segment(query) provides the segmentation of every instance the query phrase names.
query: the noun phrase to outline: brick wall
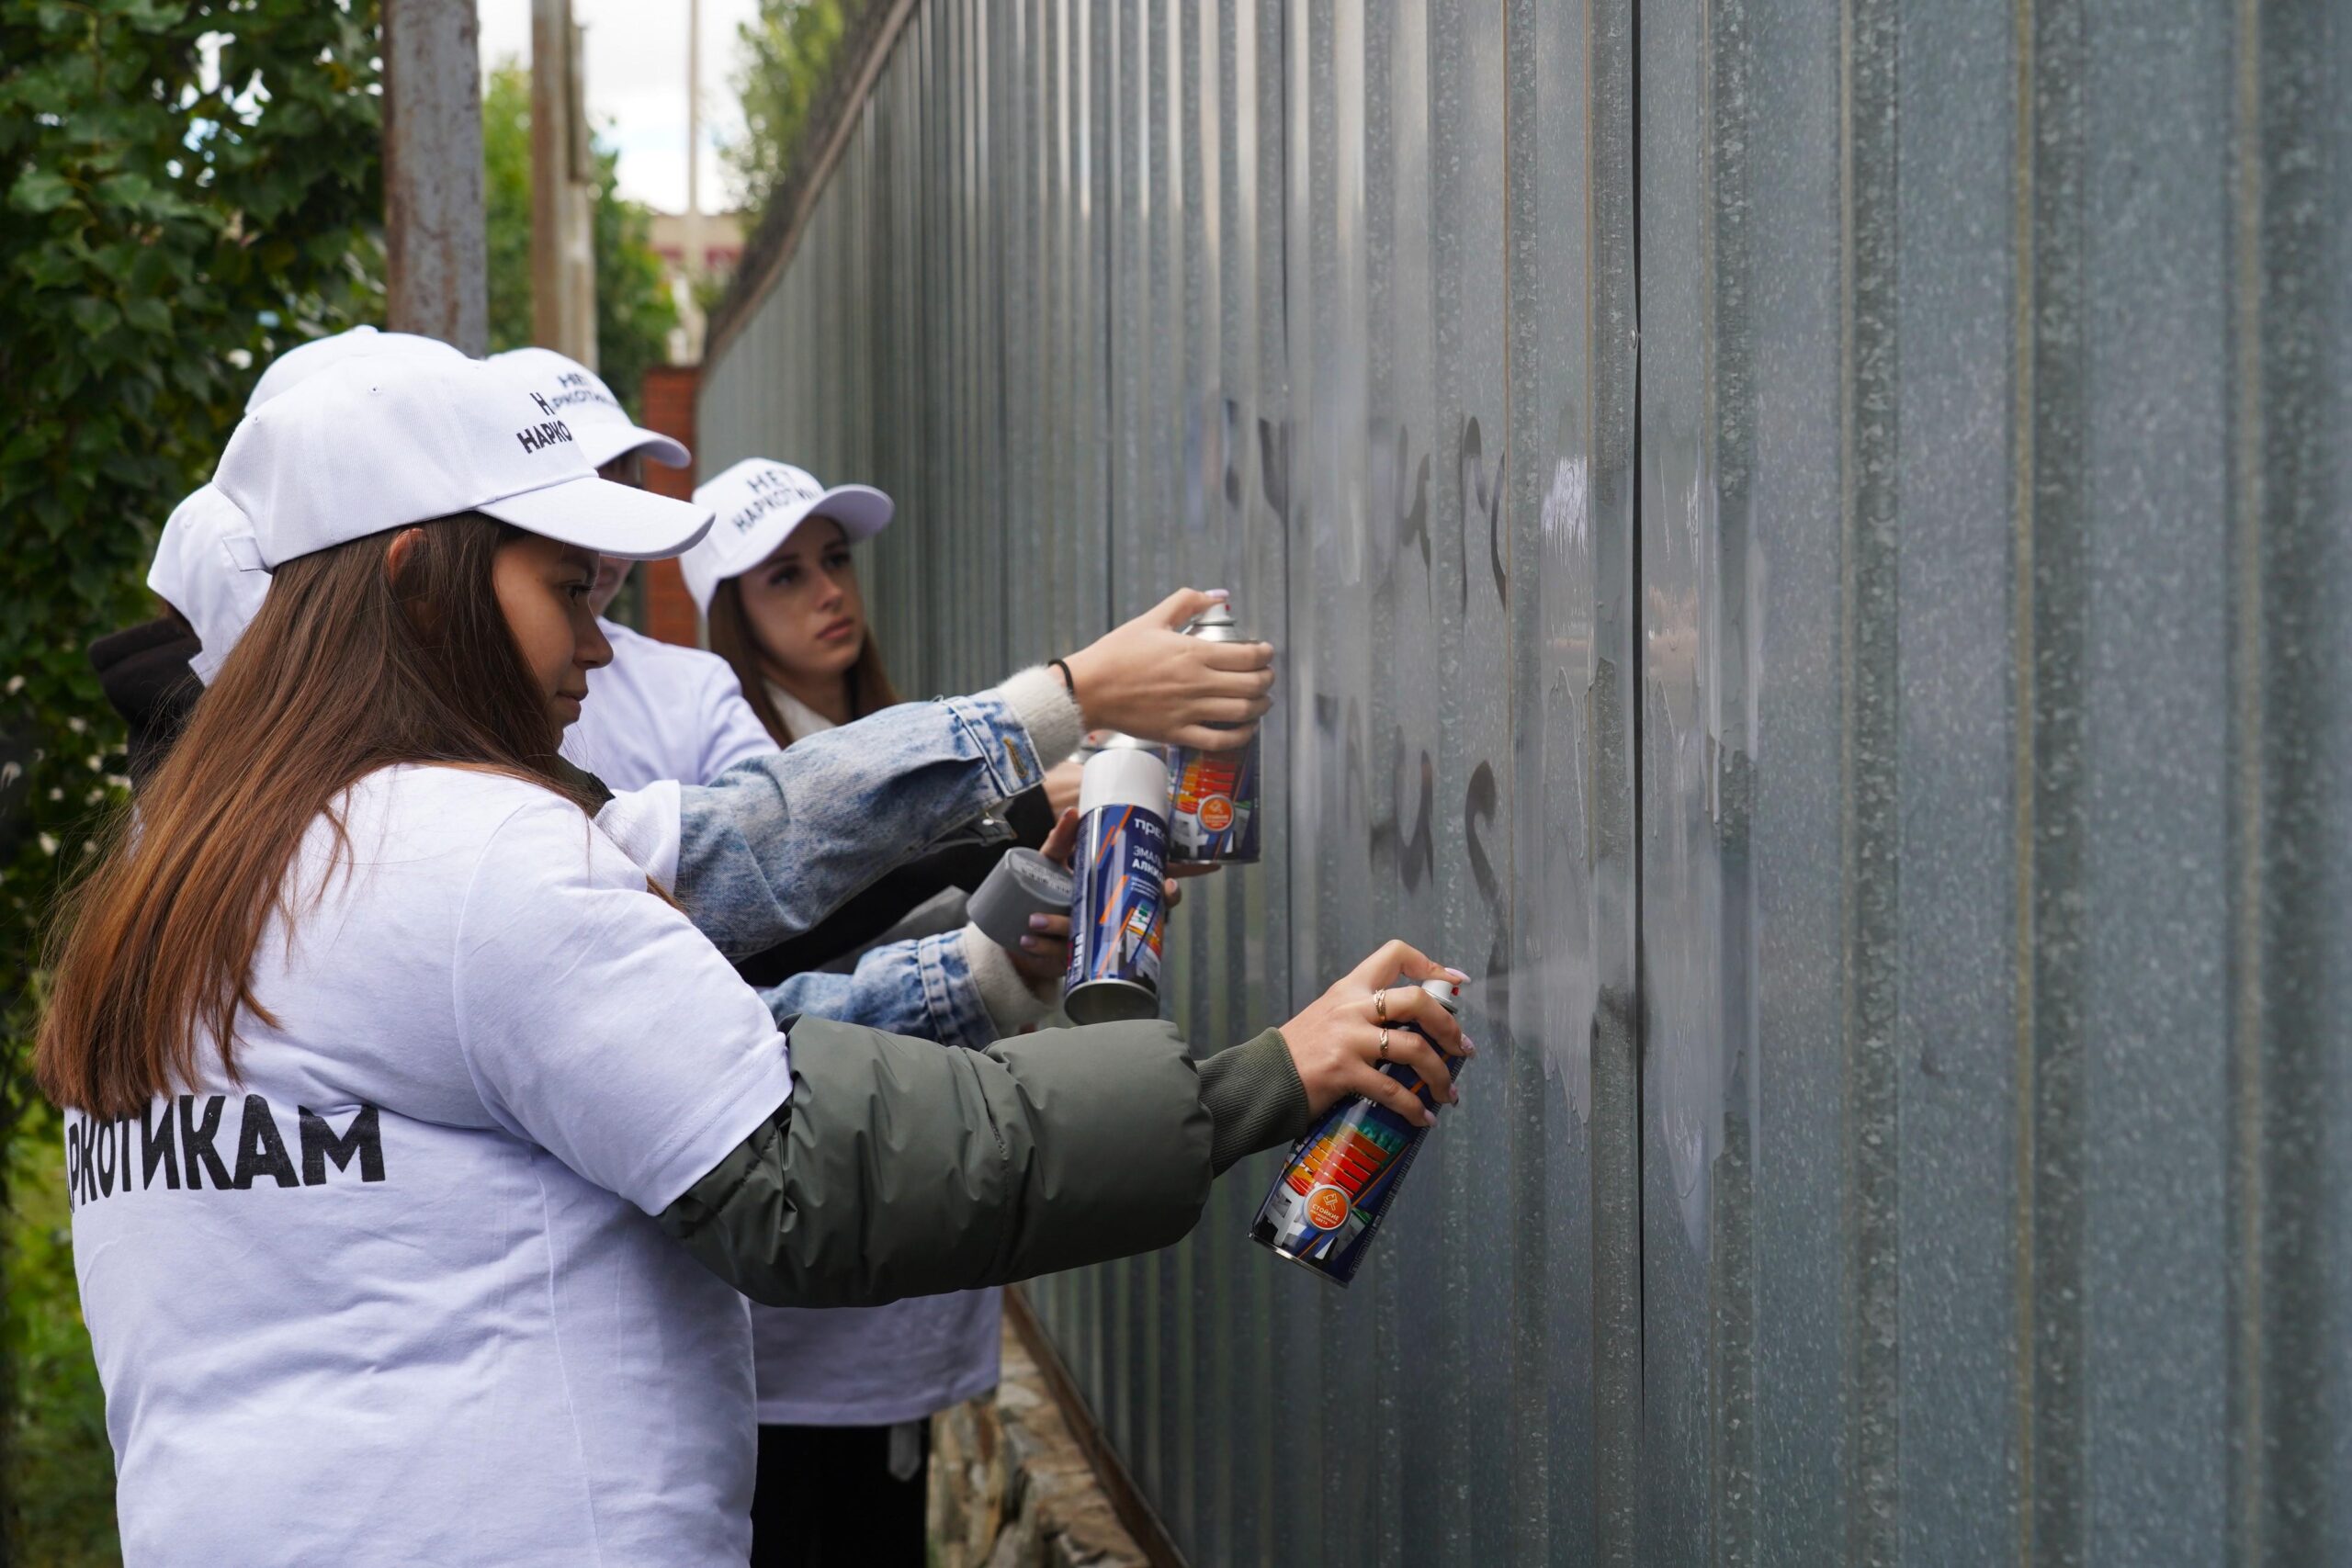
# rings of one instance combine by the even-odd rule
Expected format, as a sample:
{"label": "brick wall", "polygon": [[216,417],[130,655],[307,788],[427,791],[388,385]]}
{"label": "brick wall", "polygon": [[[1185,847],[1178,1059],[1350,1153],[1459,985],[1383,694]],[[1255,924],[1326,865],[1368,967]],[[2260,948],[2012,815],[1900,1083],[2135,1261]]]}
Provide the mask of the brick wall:
{"label": "brick wall", "polygon": [[[675,559],[652,562],[640,569],[646,602],[645,631],[653,637],[688,646],[700,645],[699,617]],[[641,393],[644,426],[681,440],[691,451],[695,440],[695,403],[699,377],[699,366],[667,366],[650,368],[645,374]],[[649,462],[644,468],[648,489],[681,499],[689,499],[698,478],[697,468],[673,468]]]}

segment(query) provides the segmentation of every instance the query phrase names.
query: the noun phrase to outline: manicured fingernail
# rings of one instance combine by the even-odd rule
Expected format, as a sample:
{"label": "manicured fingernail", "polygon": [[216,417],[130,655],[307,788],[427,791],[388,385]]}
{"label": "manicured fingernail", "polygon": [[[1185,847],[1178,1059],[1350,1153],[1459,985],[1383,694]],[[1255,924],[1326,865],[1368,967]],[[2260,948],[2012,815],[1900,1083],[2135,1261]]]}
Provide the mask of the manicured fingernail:
{"label": "manicured fingernail", "polygon": [[1449,977],[1459,983],[1467,983],[1472,979],[1469,975],[1458,969],[1449,966],[1443,971]]}
{"label": "manicured fingernail", "polygon": [[1204,591],[1207,596],[1215,600],[1229,600],[1231,596],[1230,589],[1217,588]]}
{"label": "manicured fingernail", "polygon": [[1048,928],[1049,922],[1054,917],[1041,913],[1033,913],[1028,919],[1028,926],[1033,931],[1043,931]]}
{"label": "manicured fingernail", "polygon": [[1474,1041],[1465,1033],[1461,1036],[1461,1042],[1464,1055],[1475,1055],[1477,1049]]}
{"label": "manicured fingernail", "polygon": [[1042,945],[1038,938],[1029,936],[1024,936],[1020,939],[1020,944],[1024,951],[1035,952],[1041,951]]}

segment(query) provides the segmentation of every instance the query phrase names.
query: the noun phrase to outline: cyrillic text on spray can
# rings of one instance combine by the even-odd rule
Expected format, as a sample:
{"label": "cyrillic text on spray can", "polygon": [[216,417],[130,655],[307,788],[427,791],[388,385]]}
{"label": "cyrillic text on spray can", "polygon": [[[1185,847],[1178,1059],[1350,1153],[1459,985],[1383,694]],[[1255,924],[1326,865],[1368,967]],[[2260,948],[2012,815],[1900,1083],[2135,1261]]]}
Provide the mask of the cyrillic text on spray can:
{"label": "cyrillic text on spray can", "polygon": [[[1172,796],[1170,810],[1170,859],[1176,863],[1254,863],[1260,859],[1260,764],[1261,736],[1254,733],[1243,746],[1220,751],[1177,746],[1170,750]],[[1227,603],[1214,604],[1188,627],[1188,634],[1209,642],[1245,641]]]}
{"label": "cyrillic text on spray can", "polygon": [[1064,1010],[1075,1023],[1156,1017],[1164,919],[1163,883],[1167,848],[1168,769],[1158,748],[1127,736],[1111,736],[1085,764],[1081,775],[1079,838],[1072,866],[1070,964],[1065,982]]}

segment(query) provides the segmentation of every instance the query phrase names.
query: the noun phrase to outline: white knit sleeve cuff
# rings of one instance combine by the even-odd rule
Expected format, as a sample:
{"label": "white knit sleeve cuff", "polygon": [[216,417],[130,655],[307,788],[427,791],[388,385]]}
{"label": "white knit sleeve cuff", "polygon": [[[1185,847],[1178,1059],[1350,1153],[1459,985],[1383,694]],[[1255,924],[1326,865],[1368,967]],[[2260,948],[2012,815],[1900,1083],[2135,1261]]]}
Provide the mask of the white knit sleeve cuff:
{"label": "white knit sleeve cuff", "polygon": [[1034,984],[1014,966],[1007,951],[973,925],[967,925],[958,933],[969,972],[999,1037],[1011,1036],[1050,1017],[1057,1003],[1058,987],[1051,979]]}
{"label": "white knit sleeve cuff", "polygon": [[1080,708],[1058,674],[1045,665],[1025,668],[1001,683],[997,691],[1026,728],[1043,768],[1049,768],[1074,752],[1082,737],[1083,722]]}

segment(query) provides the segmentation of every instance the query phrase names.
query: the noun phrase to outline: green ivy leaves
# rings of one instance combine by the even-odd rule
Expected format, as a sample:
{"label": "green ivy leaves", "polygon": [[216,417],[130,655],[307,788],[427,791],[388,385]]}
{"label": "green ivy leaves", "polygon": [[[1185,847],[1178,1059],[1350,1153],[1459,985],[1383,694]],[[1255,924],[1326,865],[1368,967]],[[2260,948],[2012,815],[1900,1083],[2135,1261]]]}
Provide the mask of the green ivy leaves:
{"label": "green ivy leaves", "polygon": [[[89,640],[155,613],[141,585],[157,528],[173,505],[209,475],[260,365],[295,341],[381,314],[379,24],[372,0],[0,0],[0,1008],[9,1055],[0,1134],[16,1127],[27,1108],[20,1063],[31,1021],[38,932],[46,908],[80,864],[92,825],[117,797],[122,737],[85,659]],[[93,1463],[96,1479],[12,1469],[18,1500],[107,1495],[104,1437],[92,1427],[92,1451],[18,1456],[31,1465]],[[7,1343],[44,1332],[19,1277],[12,1282]],[[48,1537],[24,1542],[28,1561],[64,1555]],[[20,1504],[28,1529],[41,1532],[42,1504]],[[106,1533],[105,1516],[57,1527]]]}

